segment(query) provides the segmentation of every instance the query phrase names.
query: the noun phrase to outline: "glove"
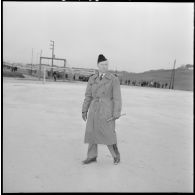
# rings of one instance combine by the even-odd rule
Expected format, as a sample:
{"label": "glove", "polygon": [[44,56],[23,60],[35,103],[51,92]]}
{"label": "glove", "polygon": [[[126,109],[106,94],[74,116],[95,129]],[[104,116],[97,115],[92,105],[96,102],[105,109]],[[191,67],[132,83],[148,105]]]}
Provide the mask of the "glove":
{"label": "glove", "polygon": [[112,117],[108,119],[107,120],[108,123],[109,121],[118,119],[120,117],[113,117],[115,116]]}
{"label": "glove", "polygon": [[85,122],[87,119],[87,112],[82,112],[82,117]]}
{"label": "glove", "polygon": [[113,117],[114,119],[115,120],[120,118],[120,114],[118,112],[116,115],[115,113]]}

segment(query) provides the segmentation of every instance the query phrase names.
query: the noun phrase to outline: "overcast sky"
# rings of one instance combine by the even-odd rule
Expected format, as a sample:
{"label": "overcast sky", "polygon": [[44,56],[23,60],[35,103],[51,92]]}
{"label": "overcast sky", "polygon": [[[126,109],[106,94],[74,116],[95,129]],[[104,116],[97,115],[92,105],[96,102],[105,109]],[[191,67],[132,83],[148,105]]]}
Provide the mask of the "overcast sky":
{"label": "overcast sky", "polygon": [[185,64],[193,64],[193,24],[194,10],[193,3],[118,3],[110,2],[106,3],[94,2],[77,2],[73,3],[67,2],[3,2],[3,59],[12,62],[32,63],[32,47],[33,49],[33,63],[37,63],[42,49],[42,56],[46,56],[51,57],[50,40],[55,40],[55,48],[54,52],[56,57],[67,59],[67,66],[74,67],[96,68],[98,54],[103,54],[109,61],[110,69],[125,70],[131,72],[141,72],[153,69],[171,69],[175,58],[177,60],[176,67]]}

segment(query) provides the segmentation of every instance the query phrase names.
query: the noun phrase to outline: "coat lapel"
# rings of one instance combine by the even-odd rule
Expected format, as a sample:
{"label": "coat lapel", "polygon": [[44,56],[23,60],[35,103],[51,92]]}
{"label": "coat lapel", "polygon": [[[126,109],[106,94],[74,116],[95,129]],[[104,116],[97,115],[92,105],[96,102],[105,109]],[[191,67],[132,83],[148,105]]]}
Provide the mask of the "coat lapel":
{"label": "coat lapel", "polygon": [[101,94],[104,90],[104,85],[111,79],[111,75],[108,71],[104,76],[102,80],[100,82],[99,76],[97,76],[95,83],[96,81],[97,85],[95,91],[96,96]]}

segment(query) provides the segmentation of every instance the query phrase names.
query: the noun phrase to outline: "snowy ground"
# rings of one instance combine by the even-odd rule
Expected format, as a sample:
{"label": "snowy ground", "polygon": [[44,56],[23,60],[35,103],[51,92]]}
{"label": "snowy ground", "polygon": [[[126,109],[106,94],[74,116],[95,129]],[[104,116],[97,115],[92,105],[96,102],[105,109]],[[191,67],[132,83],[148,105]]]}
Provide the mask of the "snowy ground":
{"label": "snowy ground", "polygon": [[3,192],[122,192],[193,192],[193,92],[162,89],[122,86],[123,110],[126,114],[117,121],[117,129],[118,147],[121,154],[121,163],[118,165],[113,165],[113,160],[106,146],[102,145],[98,145],[98,162],[87,165],[82,165],[81,161],[86,158],[87,146],[84,142],[85,123],[81,118],[81,108],[86,86],[86,83],[56,83],[52,82],[44,84],[34,81],[26,81],[11,79],[3,79]]}

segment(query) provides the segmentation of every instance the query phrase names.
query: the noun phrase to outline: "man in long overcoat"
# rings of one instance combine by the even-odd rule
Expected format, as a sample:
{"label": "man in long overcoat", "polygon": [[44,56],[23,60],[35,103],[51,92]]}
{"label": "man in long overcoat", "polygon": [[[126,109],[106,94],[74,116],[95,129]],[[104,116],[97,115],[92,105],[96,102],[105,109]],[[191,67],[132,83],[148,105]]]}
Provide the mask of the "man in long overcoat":
{"label": "man in long overcoat", "polygon": [[115,128],[115,120],[119,118],[121,114],[121,106],[122,108],[120,83],[118,78],[112,74],[108,72],[108,61],[101,53],[98,57],[98,64],[97,62],[98,69],[98,73],[94,75],[89,78],[85,94],[85,98],[82,107],[82,116],[83,120],[87,120],[86,127],[85,138],[84,142],[89,144],[88,147],[87,159],[82,162],[86,164],[97,161],[97,144],[102,144],[107,145],[109,149],[114,160],[114,164],[118,164],[120,161],[120,154],[118,150],[117,143],[116,133]]}

